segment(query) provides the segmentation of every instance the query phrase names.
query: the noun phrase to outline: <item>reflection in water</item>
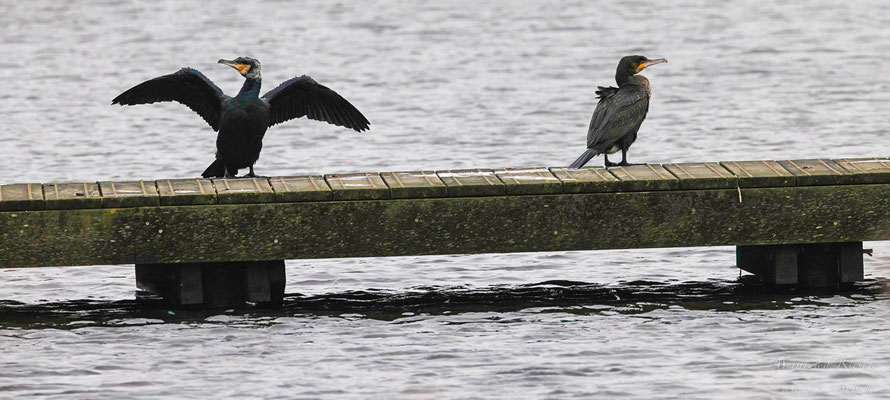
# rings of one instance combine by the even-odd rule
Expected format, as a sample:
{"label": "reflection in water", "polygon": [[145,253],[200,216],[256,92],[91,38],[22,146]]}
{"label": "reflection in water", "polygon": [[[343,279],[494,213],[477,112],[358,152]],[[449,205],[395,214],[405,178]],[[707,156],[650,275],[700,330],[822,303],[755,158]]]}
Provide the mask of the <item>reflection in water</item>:
{"label": "reflection in water", "polygon": [[[793,290],[769,290],[753,275],[746,275],[735,282],[713,281],[675,284],[641,281],[610,285],[568,281],[552,281],[514,286],[500,286],[478,289],[459,287],[421,287],[406,291],[363,290],[305,296],[298,294],[286,295],[283,308],[272,310],[260,308],[206,311],[186,307],[170,308],[161,299],[140,291],[137,300],[111,301],[94,301],[84,300],[37,304],[25,304],[12,301],[0,301],[0,327],[55,328],[72,329],[87,326],[130,326],[144,324],[200,321],[218,314],[246,313],[251,318],[295,316],[325,316],[373,319],[387,321],[420,315],[450,315],[466,313],[503,313],[520,312],[591,314],[643,314],[658,309],[711,310],[721,312],[788,309],[803,306],[835,306],[837,301],[825,301],[838,295],[826,292]],[[839,305],[848,306],[890,298],[887,289],[889,281],[885,279],[863,281],[839,294],[850,301]]]}

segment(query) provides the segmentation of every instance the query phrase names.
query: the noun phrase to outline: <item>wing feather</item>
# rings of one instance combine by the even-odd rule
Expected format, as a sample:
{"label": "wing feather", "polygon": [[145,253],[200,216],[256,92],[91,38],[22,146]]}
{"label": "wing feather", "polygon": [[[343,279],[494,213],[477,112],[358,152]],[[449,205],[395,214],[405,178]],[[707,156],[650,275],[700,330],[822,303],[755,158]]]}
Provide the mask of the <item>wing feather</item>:
{"label": "wing feather", "polygon": [[176,101],[186,106],[201,116],[214,130],[218,132],[221,116],[222,104],[229,97],[224,95],[221,89],[200,72],[191,68],[183,68],[177,72],[152,79],[137,85],[114,98],[112,104],[128,105],[145,104],[168,101]]}
{"label": "wing feather", "polygon": [[271,114],[270,126],[304,116],[308,118],[356,130],[360,132],[369,129],[370,122],[350,103],[334,91],[318,83],[306,75],[287,80],[276,88],[267,93],[262,97],[270,104]]}

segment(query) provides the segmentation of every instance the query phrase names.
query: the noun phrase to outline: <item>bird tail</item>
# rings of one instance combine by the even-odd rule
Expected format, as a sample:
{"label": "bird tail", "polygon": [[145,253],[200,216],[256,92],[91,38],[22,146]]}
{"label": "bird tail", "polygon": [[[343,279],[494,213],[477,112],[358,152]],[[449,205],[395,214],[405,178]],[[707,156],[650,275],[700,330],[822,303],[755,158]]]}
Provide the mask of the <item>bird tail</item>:
{"label": "bird tail", "polygon": [[569,166],[569,168],[581,168],[594,157],[600,153],[593,149],[587,149],[584,153]]}
{"label": "bird tail", "polygon": [[225,177],[226,169],[225,164],[221,158],[216,158],[213,163],[208,166],[206,170],[202,174],[202,178],[219,177]]}

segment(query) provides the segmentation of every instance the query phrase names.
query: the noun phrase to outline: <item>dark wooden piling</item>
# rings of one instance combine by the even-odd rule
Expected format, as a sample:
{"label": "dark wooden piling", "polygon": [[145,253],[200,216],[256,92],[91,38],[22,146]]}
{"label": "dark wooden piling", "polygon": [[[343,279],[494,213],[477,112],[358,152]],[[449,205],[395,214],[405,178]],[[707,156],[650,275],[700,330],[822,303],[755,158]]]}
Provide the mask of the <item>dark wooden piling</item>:
{"label": "dark wooden piling", "polygon": [[737,267],[756,275],[771,285],[798,285],[798,249],[796,245],[755,245],[751,246],[737,246]]}
{"label": "dark wooden piling", "polygon": [[284,260],[272,261],[223,262],[215,263],[138,264],[135,265],[137,288],[159,295],[172,305],[202,305],[212,307],[238,307],[250,304],[264,306],[276,306],[282,303],[286,281]]}
{"label": "dark wooden piling", "polygon": [[850,242],[846,243],[820,243],[785,245],[737,246],[737,266],[762,278],[767,284],[778,286],[797,285],[804,288],[821,289],[833,289],[840,288],[864,279],[862,242]]}

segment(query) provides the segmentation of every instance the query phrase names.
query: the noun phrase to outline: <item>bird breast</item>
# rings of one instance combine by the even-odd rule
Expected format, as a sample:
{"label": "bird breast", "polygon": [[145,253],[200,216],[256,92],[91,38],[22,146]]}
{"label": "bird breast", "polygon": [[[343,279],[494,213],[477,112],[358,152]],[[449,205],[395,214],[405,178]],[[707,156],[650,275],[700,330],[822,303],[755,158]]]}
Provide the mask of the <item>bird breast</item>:
{"label": "bird breast", "polygon": [[645,88],[647,95],[651,97],[651,88],[649,80],[645,77],[641,75],[635,75],[635,77],[639,85],[643,86]]}

